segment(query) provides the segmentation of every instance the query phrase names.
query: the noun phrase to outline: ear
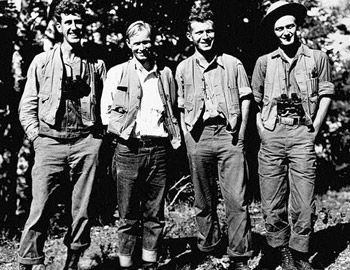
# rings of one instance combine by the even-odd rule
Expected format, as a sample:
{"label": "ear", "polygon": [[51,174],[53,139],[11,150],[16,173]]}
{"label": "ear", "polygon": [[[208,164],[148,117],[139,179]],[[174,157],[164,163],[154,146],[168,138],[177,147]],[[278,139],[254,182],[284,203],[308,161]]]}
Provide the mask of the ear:
{"label": "ear", "polygon": [[56,21],[56,28],[59,33],[62,34],[62,27],[61,22]]}
{"label": "ear", "polygon": [[126,42],[126,43],[129,49],[131,49],[131,46],[130,41],[127,37]]}
{"label": "ear", "polygon": [[192,34],[188,31],[186,32],[186,36],[190,42],[193,42]]}

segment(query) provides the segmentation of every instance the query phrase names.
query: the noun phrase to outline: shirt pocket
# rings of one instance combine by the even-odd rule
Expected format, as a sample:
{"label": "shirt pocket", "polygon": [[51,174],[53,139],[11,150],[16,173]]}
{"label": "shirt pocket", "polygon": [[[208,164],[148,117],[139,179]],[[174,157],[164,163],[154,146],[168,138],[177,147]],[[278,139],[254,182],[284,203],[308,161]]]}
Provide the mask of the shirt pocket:
{"label": "shirt pocket", "polygon": [[318,105],[318,95],[313,95],[315,96],[308,97],[309,107],[310,112],[308,113],[310,113],[310,117],[313,119],[316,113]]}
{"label": "shirt pocket", "polygon": [[313,79],[308,79],[306,80],[308,92],[310,97],[314,96],[318,94],[319,86],[319,79],[317,78],[311,78]]}

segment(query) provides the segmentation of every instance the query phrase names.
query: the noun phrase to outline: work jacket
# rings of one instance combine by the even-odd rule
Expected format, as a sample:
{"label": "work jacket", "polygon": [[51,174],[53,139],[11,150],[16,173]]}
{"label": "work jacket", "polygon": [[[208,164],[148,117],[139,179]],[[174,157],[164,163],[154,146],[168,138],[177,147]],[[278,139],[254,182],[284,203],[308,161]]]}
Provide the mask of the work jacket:
{"label": "work jacket", "polygon": [[[296,85],[297,93],[301,99],[306,121],[305,125],[312,125],[313,120],[317,112],[319,100],[323,95],[334,95],[334,85],[330,82],[331,78],[331,73],[328,58],[324,53],[318,50],[313,50],[302,44],[297,53],[297,59],[294,68],[293,66]],[[253,92],[256,101],[260,107],[261,113],[261,117],[264,127],[269,130],[273,130],[275,126],[277,117],[277,100],[283,93],[287,93],[286,76],[287,72],[283,63],[282,54],[280,48],[270,53],[259,58],[255,67],[252,80]]]}
{"label": "work jacket", "polygon": [[[62,87],[64,71],[63,61],[61,55],[61,47],[59,46],[49,51],[38,54],[33,60],[28,70],[27,76],[27,80],[24,91],[19,106],[19,119],[29,139],[32,140],[36,138],[39,133],[40,121],[44,122],[50,126],[54,126],[56,122],[56,118],[62,95]],[[84,60],[89,71],[88,85],[91,89],[90,94],[80,99],[82,123],[86,126],[92,126],[97,122],[100,115],[96,112],[97,102],[100,98],[102,94],[103,82],[106,72],[105,63],[101,60]]]}
{"label": "work jacket", "polygon": [[[217,103],[218,109],[225,117],[227,121],[227,130],[233,133],[240,129],[241,117],[240,98],[246,95],[251,95],[251,89],[247,77],[242,64],[237,58],[227,54],[222,54],[217,56],[218,68],[223,68],[223,72],[224,76],[215,79],[220,80],[214,83],[214,90]],[[179,63],[176,73],[176,78],[178,85],[178,107],[184,109],[184,120],[188,131],[191,131],[198,120],[202,115],[205,108],[205,96],[206,84],[204,76],[197,62],[196,54]]]}
{"label": "work jacket", "polygon": [[[113,93],[113,102],[111,107],[108,127],[108,131],[120,137],[125,140],[129,139],[136,123],[137,113],[140,108],[142,93],[141,85],[135,67],[135,60],[133,59],[115,67],[115,71],[121,71],[120,74],[112,74],[110,70],[108,76],[117,76],[114,80],[116,83]],[[164,108],[164,125],[169,137],[171,143],[174,149],[178,148],[181,143],[181,138],[179,124],[173,112],[173,108],[175,101],[175,92],[176,94],[175,84],[171,70],[167,67],[157,70],[158,84],[158,89]]]}

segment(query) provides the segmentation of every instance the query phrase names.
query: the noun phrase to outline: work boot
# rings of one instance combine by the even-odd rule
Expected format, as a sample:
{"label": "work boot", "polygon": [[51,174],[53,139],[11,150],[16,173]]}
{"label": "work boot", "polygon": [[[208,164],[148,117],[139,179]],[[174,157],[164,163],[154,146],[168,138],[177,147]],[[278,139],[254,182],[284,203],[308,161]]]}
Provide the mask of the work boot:
{"label": "work boot", "polygon": [[18,270],[31,270],[32,269],[32,265],[27,265],[19,263],[18,268]]}
{"label": "work boot", "polygon": [[66,262],[64,268],[64,270],[78,270],[78,264],[80,257],[82,253],[81,251],[74,250],[68,249]]}
{"label": "work boot", "polygon": [[282,246],[284,247],[280,247],[279,249],[281,257],[281,262],[282,262],[281,266],[283,270],[297,270],[297,269],[295,265],[294,260],[292,256],[291,250],[286,246]]}
{"label": "work boot", "polygon": [[308,257],[306,253],[296,252],[295,253],[295,263],[298,270],[314,270],[314,269],[311,265],[308,260]]}

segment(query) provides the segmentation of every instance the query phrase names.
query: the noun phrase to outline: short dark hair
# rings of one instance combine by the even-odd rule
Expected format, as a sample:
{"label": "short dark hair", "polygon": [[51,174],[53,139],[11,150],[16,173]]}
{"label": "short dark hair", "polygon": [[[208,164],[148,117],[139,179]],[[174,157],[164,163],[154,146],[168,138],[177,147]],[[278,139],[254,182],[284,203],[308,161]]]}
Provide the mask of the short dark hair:
{"label": "short dark hair", "polygon": [[56,7],[55,9],[54,16],[59,23],[61,20],[61,14],[77,14],[84,18],[86,14],[86,10],[85,8],[79,1],[75,0],[62,0]]}
{"label": "short dark hair", "polygon": [[214,13],[209,8],[207,5],[194,5],[191,10],[190,14],[187,20],[188,31],[191,31],[191,26],[192,22],[205,22],[209,20],[212,21],[214,21]]}

